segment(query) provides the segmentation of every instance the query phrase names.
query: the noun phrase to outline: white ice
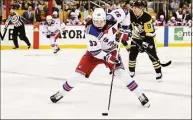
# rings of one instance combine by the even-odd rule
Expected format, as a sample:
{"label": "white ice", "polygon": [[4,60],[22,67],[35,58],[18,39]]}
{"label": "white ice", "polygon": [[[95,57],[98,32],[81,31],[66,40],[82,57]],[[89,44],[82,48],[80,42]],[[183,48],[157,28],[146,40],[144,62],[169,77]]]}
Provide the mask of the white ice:
{"label": "white ice", "polygon": [[[168,118],[179,119],[191,119],[191,48],[183,48],[157,48],[158,55],[163,63],[171,59],[173,63],[168,67],[162,68],[163,72],[163,82],[159,83],[155,81],[155,73],[152,64],[146,54],[139,54],[137,63],[135,79],[142,91],[147,95],[151,103],[151,108],[145,108],[141,107],[140,103],[134,94],[129,91],[120,80],[116,79],[114,82],[110,111],[109,112],[109,116],[102,116],[102,112],[107,112],[108,101],[111,79],[111,75],[108,74],[109,70],[103,65],[98,65],[88,80],[82,82],[78,85],[60,101],[55,104],[50,101],[50,96],[58,91],[62,86],[66,79],[68,79],[73,73],[81,57],[84,53],[86,49],[62,49],[57,55],[53,55],[52,50],[7,50],[1,51],[1,119],[25,119],[29,118],[34,119],[76,119],[81,118],[87,119],[91,118],[100,119],[112,118],[129,119],[164,119]],[[126,69],[128,62],[128,54],[125,49],[121,49],[121,53]]]}

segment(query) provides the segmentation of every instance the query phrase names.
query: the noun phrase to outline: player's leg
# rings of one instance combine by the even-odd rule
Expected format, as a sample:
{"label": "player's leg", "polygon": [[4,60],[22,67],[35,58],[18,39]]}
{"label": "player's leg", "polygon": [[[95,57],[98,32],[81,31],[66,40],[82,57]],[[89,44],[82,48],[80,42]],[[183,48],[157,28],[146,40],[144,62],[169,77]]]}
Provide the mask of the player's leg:
{"label": "player's leg", "polygon": [[58,46],[55,41],[55,36],[51,36],[50,39],[50,43],[52,48],[55,54],[56,53],[60,50],[58,50]]}
{"label": "player's leg", "polygon": [[14,27],[13,34],[13,42],[15,47],[12,49],[16,49],[19,48],[18,41],[18,37],[17,39],[19,31],[17,27]]}
{"label": "player's leg", "polygon": [[117,69],[115,72],[115,77],[123,81],[127,89],[128,89],[133,93],[136,95],[140,102],[141,102],[142,106],[149,107],[150,105],[149,100],[143,92],[141,92],[140,88],[136,81],[129,77],[128,76],[128,75],[124,69]]}
{"label": "player's leg", "polygon": [[25,27],[24,25],[19,27],[20,32],[19,36],[21,40],[22,40],[27,44],[28,48],[28,50],[31,46],[31,42],[30,44],[28,37],[26,36]]}
{"label": "player's leg", "polygon": [[66,81],[62,86],[62,88],[56,93],[50,97],[51,101],[54,103],[58,102],[59,100],[63,98],[63,96],[72,90],[76,85],[77,84],[81,81],[79,80],[84,80],[85,78],[85,76],[76,72],[72,75],[72,77],[67,80]]}
{"label": "player's leg", "polygon": [[151,60],[156,73],[156,80],[161,81],[162,76],[161,65],[160,66],[159,61],[160,61],[157,55],[157,54],[156,50],[155,45],[153,38],[152,40],[149,40],[149,47],[147,48],[147,52],[153,56],[153,57],[157,59],[158,60],[156,60],[149,56],[150,60]]}
{"label": "player's leg", "polygon": [[60,33],[59,33],[57,34],[56,34],[54,42],[55,44],[55,52],[53,53],[58,53],[56,52],[60,51],[60,49],[57,43],[56,44],[56,40],[60,37]]}
{"label": "player's leg", "polygon": [[89,77],[94,68],[100,63],[100,61],[98,62],[91,54],[87,52],[81,59],[76,69],[76,71],[74,75],[63,84],[61,90],[60,90],[55,94],[50,97],[51,101],[55,103],[61,99],[65,94],[69,92],[82,80],[84,80]]}
{"label": "player's leg", "polygon": [[[135,80],[134,80],[129,77],[128,78],[128,73],[124,70],[124,66],[120,56],[119,57],[120,63],[116,65],[115,70],[115,78],[118,79],[122,80],[124,83],[126,88],[130,90],[130,91],[136,95],[140,102],[141,102],[142,106],[149,107],[150,105],[149,101],[145,94],[141,92],[141,91],[138,85]],[[111,64],[108,64],[109,67],[111,71],[115,68],[112,68],[115,66]]]}
{"label": "player's leg", "polygon": [[[133,77],[135,76],[136,60],[136,59],[138,55],[139,52],[138,49],[137,45],[135,44],[131,41],[131,46],[129,56],[129,66],[130,76]],[[137,39],[136,42],[138,42]]]}

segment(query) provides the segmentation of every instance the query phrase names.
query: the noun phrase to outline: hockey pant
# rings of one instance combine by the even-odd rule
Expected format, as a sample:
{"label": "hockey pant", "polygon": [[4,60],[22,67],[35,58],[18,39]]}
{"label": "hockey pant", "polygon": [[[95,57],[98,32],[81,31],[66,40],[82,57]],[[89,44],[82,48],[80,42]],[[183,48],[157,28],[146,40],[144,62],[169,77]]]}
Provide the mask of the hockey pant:
{"label": "hockey pant", "polygon": [[[157,61],[153,59],[153,58],[149,56],[150,60],[151,60],[156,73],[161,73],[161,65],[159,63],[159,58],[158,58],[155,46],[154,39],[150,40],[152,39],[148,40],[149,46],[146,50],[147,50],[147,52],[153,56],[153,57],[157,59]],[[129,57],[129,71],[131,72],[135,72],[136,62],[137,57],[139,52],[139,48],[135,43],[131,41],[131,45]],[[142,40],[133,39],[135,42],[141,46],[142,44]]]}
{"label": "hockey pant", "polygon": [[14,27],[13,34],[13,42],[15,47],[18,48],[19,47],[18,42],[17,36],[18,38],[18,35],[20,39],[24,41],[27,45],[28,46],[30,46],[31,45],[28,38],[27,38],[25,30],[25,26],[23,25],[19,27]]}

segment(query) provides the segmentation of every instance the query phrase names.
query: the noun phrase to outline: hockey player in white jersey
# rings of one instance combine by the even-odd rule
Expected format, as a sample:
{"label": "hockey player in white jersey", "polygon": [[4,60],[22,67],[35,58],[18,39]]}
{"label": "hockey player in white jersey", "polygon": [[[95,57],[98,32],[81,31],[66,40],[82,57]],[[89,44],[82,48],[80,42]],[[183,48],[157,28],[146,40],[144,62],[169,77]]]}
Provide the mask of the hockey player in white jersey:
{"label": "hockey player in white jersey", "polygon": [[57,43],[56,42],[57,39],[60,34],[60,24],[53,20],[52,16],[48,15],[46,18],[46,22],[44,23],[43,24],[43,28],[42,32],[50,42],[52,49],[53,47],[54,53],[55,55],[60,49]]}
{"label": "hockey player in white jersey", "polygon": [[52,15],[53,19],[56,23],[60,25],[59,29],[60,31],[60,33],[54,38],[57,39],[61,37],[63,37],[62,34],[65,30],[65,23],[62,22],[58,16],[58,12],[56,11],[54,11]]}
{"label": "hockey player in white jersey", "polygon": [[121,33],[117,34],[117,38],[118,40],[121,36],[122,35],[123,36],[121,40],[121,42],[125,47],[128,52],[130,52],[130,45],[128,44],[129,38],[130,36],[131,38],[130,23],[131,23],[130,20],[130,12],[127,6],[125,5],[124,4],[123,9],[126,15],[125,19],[119,24],[120,26],[119,25],[120,32]]}
{"label": "hockey player in white jersey", "polygon": [[91,22],[86,25],[86,38],[88,41],[87,51],[83,56],[80,61],[76,69],[76,71],[74,75],[63,84],[61,90],[60,90],[55,94],[50,97],[51,101],[55,103],[62,99],[65,94],[71,91],[80,81],[80,80],[84,80],[89,77],[92,72],[97,65],[101,64],[105,64],[110,70],[110,71],[114,71],[115,77],[123,81],[125,85],[125,87],[135,94],[138,98],[142,105],[142,106],[149,107],[150,105],[149,101],[145,94],[141,92],[139,87],[135,80],[132,80],[129,76],[124,69],[123,63],[122,63],[120,55],[117,57],[118,52],[117,48],[118,44],[115,40],[116,35],[118,28],[118,24],[124,20],[125,18],[125,14],[123,10],[122,9],[118,9],[114,10],[108,14],[106,15],[104,9],[100,8],[96,8],[93,13],[93,18]]}

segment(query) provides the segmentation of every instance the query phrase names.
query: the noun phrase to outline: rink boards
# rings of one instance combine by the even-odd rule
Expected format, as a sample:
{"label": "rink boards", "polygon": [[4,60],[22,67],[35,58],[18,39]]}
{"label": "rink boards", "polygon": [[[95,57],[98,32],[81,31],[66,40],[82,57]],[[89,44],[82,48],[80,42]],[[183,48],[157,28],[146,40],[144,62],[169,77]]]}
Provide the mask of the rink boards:
{"label": "rink boards", "polygon": [[[156,27],[156,36],[155,40],[158,47],[186,47],[191,46],[191,37],[192,35],[191,28],[185,26],[185,27],[176,26],[176,27],[167,27],[159,26],[161,27]],[[87,41],[85,35],[85,31],[84,33],[85,27],[83,26],[66,26],[66,30],[62,32],[62,38],[60,37],[57,41],[57,42],[61,48],[75,48],[77,49],[86,48],[86,45]],[[50,41],[46,40],[44,35],[41,33],[42,26],[36,25],[26,25],[25,27],[27,36],[32,44],[34,50],[35,49],[50,49]],[[13,47],[12,36],[13,31],[13,27],[14,26],[10,25],[6,33],[4,33],[4,25],[0,25],[1,31],[0,37],[1,41],[1,50],[7,49],[11,49]],[[19,40],[20,47],[21,49],[25,49],[27,48],[25,43],[24,42]]]}

